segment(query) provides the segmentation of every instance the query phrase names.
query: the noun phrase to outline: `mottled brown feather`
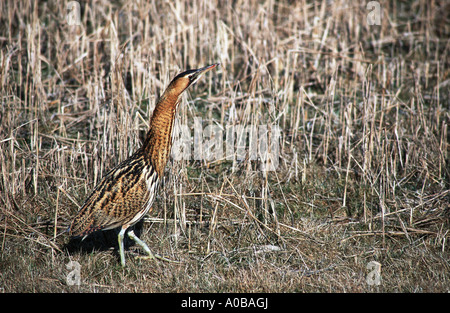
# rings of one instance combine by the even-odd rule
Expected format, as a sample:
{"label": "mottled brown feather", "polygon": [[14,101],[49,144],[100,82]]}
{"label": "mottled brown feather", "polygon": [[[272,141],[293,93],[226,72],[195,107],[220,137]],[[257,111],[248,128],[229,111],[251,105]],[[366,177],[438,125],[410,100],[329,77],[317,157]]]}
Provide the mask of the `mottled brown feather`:
{"label": "mottled brown feather", "polygon": [[94,231],[102,229],[103,230],[115,228],[130,223],[139,211],[144,210],[153,198],[148,189],[143,173],[145,167],[150,171],[151,181],[155,185],[154,189],[156,190],[159,183],[159,177],[155,170],[152,171],[153,166],[149,164],[148,159],[143,157],[143,151],[140,149],[128,159],[121,163],[108,173],[95,188],[89,197],[88,197],[72,223],[70,230],[71,236],[85,236]]}

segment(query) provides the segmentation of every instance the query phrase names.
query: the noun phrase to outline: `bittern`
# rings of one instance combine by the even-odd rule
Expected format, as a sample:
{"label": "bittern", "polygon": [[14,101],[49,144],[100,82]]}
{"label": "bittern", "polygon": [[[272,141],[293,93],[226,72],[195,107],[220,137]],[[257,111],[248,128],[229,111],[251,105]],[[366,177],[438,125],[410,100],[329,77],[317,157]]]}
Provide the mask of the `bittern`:
{"label": "bittern", "polygon": [[[106,174],[88,197],[73,220],[69,229],[69,234],[73,237],[80,237],[84,238],[95,231],[112,229],[121,227],[118,237],[119,249],[121,264],[125,267],[125,260],[123,240],[127,229],[143,218],[148,212],[152,206],[171,151],[173,126],[176,113],[183,91],[196,82],[203,74],[219,65],[214,64],[198,69],[188,70],[178,75],[173,79],[157,102],[150,121],[150,126],[143,144],[137,151]],[[129,230],[127,235],[145,250],[149,258],[155,258],[148,246],[134,234],[133,230]]]}

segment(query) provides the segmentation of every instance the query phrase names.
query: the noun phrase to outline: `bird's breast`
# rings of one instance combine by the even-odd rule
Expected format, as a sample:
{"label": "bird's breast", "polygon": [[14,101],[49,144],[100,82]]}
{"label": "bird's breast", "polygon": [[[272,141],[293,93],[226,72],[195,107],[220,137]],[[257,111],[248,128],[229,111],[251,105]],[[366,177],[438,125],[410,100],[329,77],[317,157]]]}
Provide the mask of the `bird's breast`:
{"label": "bird's breast", "polygon": [[144,180],[145,184],[145,188],[147,188],[146,193],[148,195],[146,201],[139,212],[132,219],[129,224],[132,225],[139,221],[141,218],[147,214],[152,206],[153,202],[154,202],[156,193],[159,186],[159,177],[156,171],[152,165],[147,165],[142,170],[142,176]]}

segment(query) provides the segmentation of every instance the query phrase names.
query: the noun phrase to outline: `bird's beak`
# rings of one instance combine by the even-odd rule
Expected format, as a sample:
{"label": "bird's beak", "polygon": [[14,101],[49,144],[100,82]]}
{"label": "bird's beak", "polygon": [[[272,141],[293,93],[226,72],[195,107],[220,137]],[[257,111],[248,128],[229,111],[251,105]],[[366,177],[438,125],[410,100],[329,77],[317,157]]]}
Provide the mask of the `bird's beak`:
{"label": "bird's beak", "polygon": [[220,63],[217,63],[210,65],[193,71],[193,73],[189,75],[190,80],[191,84],[195,83],[203,74],[218,66],[219,64]]}
{"label": "bird's beak", "polygon": [[198,69],[197,72],[202,73],[204,73],[218,66],[221,63],[216,63],[211,65]]}

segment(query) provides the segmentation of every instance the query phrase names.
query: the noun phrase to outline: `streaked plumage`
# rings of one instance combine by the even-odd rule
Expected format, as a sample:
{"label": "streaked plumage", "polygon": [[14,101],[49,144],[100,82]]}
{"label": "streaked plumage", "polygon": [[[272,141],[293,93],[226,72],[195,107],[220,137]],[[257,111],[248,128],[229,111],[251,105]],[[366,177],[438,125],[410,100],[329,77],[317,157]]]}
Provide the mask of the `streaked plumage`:
{"label": "streaked plumage", "polygon": [[[86,200],[75,217],[69,229],[70,235],[74,237],[84,237],[97,230],[105,230],[122,227],[119,236],[119,247],[122,266],[125,266],[125,261],[123,245],[123,238],[127,229],[139,221],[150,210],[171,151],[173,123],[182,92],[191,85],[197,81],[202,74],[216,67],[218,63],[196,70],[189,70],[178,75],[174,78],[156,104],[150,123],[150,127],[143,145],[134,154],[107,173]],[[154,257],[147,245],[142,241],[130,230],[127,234],[146,251],[150,258]]]}

